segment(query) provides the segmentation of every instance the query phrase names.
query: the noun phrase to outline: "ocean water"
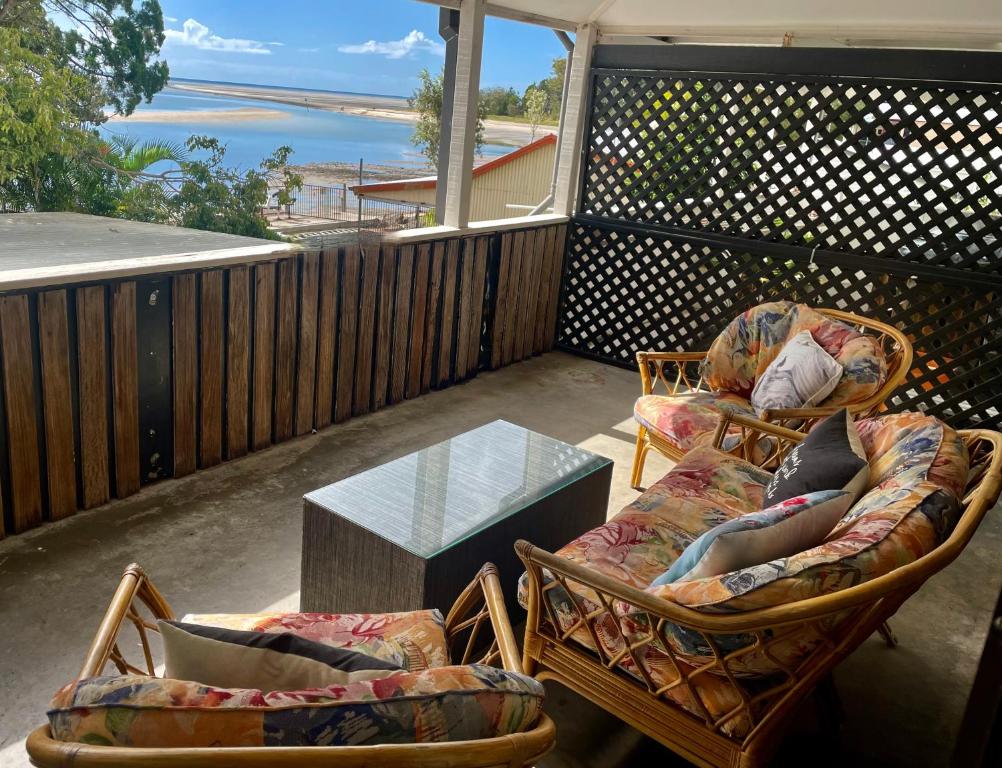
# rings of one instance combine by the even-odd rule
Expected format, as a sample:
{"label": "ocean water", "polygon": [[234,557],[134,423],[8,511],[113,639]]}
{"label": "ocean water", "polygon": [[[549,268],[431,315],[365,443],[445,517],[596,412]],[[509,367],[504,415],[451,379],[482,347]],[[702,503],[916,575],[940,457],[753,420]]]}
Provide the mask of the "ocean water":
{"label": "ocean water", "polygon": [[[193,93],[168,86],[154,97],[151,103],[141,105],[136,111],[151,110],[189,111],[261,107],[285,112],[288,117],[281,119],[222,122],[113,122],[101,127],[102,132],[131,136],[142,141],[156,139],[183,142],[191,135],[209,135],[219,139],[228,147],[225,158],[227,167],[245,170],[254,168],[277,147],[287,144],[293,148],[292,163],[341,162],[398,165],[418,167],[424,161],[410,140],[412,125],[408,123],[281,104],[273,102]],[[512,147],[485,144],[482,154],[491,157],[511,151]]]}

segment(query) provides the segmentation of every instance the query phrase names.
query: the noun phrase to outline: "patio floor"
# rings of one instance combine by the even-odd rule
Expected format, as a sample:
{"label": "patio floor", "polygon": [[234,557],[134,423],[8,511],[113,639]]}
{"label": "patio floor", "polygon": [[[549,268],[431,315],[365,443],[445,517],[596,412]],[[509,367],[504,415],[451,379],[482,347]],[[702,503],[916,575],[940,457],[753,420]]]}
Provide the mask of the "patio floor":
{"label": "patio floor", "polygon": [[[629,413],[640,386],[637,374],[555,352],[478,378],[189,477],[152,486],[129,498],[0,542],[0,623],[4,637],[0,660],[0,766],[26,765],[21,740],[42,719],[49,696],[75,673],[124,565],[141,562],[179,613],[298,608],[301,496],[308,491],[500,417],[608,456],[616,461],[610,510],[615,512],[637,494],[627,486],[635,431]],[[835,676],[845,714],[839,745],[821,742],[809,715],[792,733],[776,761],[783,764],[946,765],[1002,580],[1002,520],[996,508],[961,558],[904,606],[892,623],[901,645],[891,651],[875,636],[837,669]],[[548,709],[558,724],[559,748],[540,764],[546,768],[685,764],[682,760],[559,686],[549,685]],[[668,469],[669,463],[652,454],[644,477],[649,481]]]}

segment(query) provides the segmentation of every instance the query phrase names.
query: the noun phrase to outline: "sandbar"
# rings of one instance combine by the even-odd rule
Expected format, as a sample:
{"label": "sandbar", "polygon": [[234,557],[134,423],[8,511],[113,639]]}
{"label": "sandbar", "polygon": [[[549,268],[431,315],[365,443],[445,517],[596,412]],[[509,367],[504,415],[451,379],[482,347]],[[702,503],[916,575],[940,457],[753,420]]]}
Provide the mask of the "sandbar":
{"label": "sandbar", "polygon": [[182,110],[139,110],[128,116],[115,115],[109,118],[108,122],[156,123],[191,123],[247,121],[288,119],[290,115],[282,110],[252,107],[241,107],[230,109]]}

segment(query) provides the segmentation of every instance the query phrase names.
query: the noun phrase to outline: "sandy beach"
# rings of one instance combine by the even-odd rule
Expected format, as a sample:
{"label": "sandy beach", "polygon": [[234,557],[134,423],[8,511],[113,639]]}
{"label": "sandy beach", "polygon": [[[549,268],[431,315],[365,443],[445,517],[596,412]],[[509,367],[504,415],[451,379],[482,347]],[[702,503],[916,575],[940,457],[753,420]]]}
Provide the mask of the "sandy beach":
{"label": "sandy beach", "polygon": [[108,122],[127,122],[170,123],[181,124],[186,123],[221,122],[263,120],[278,120],[287,119],[289,115],[281,110],[265,108],[242,107],[231,109],[195,110],[139,110],[128,116],[115,115],[109,118]]}
{"label": "sandy beach", "polygon": [[[170,87],[182,91],[249,99],[370,117],[412,123],[417,120],[417,115],[403,98],[358,94],[348,94],[308,91],[294,89],[258,88],[254,86],[171,81]],[[484,124],[486,143],[521,147],[529,141],[531,134],[530,127],[526,124],[494,120],[486,120]],[[224,115],[233,115],[235,119],[262,119],[251,117],[241,118],[235,114],[251,107],[238,110],[211,110],[222,117],[211,118],[220,120],[229,119]],[[155,114],[156,110],[135,113],[125,120],[135,120],[139,114]],[[195,112],[178,112],[179,119],[195,119],[180,117],[199,113]],[[553,131],[552,126],[542,129]],[[262,109],[267,113],[273,110]]]}

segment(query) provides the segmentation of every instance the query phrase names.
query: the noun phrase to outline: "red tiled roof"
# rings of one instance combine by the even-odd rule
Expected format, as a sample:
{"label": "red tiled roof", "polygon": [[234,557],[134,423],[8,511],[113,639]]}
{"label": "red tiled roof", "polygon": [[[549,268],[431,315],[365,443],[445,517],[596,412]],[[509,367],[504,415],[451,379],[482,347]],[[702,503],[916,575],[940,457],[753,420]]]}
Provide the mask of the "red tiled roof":
{"label": "red tiled roof", "polygon": [[[357,185],[350,187],[351,192],[364,194],[382,192],[422,189],[435,189],[437,185],[437,176],[432,176],[386,182]],[[474,178],[483,175],[512,162],[520,157],[544,146],[556,143],[556,136],[552,134],[546,134],[537,140],[491,160],[474,167],[472,174]]]}

